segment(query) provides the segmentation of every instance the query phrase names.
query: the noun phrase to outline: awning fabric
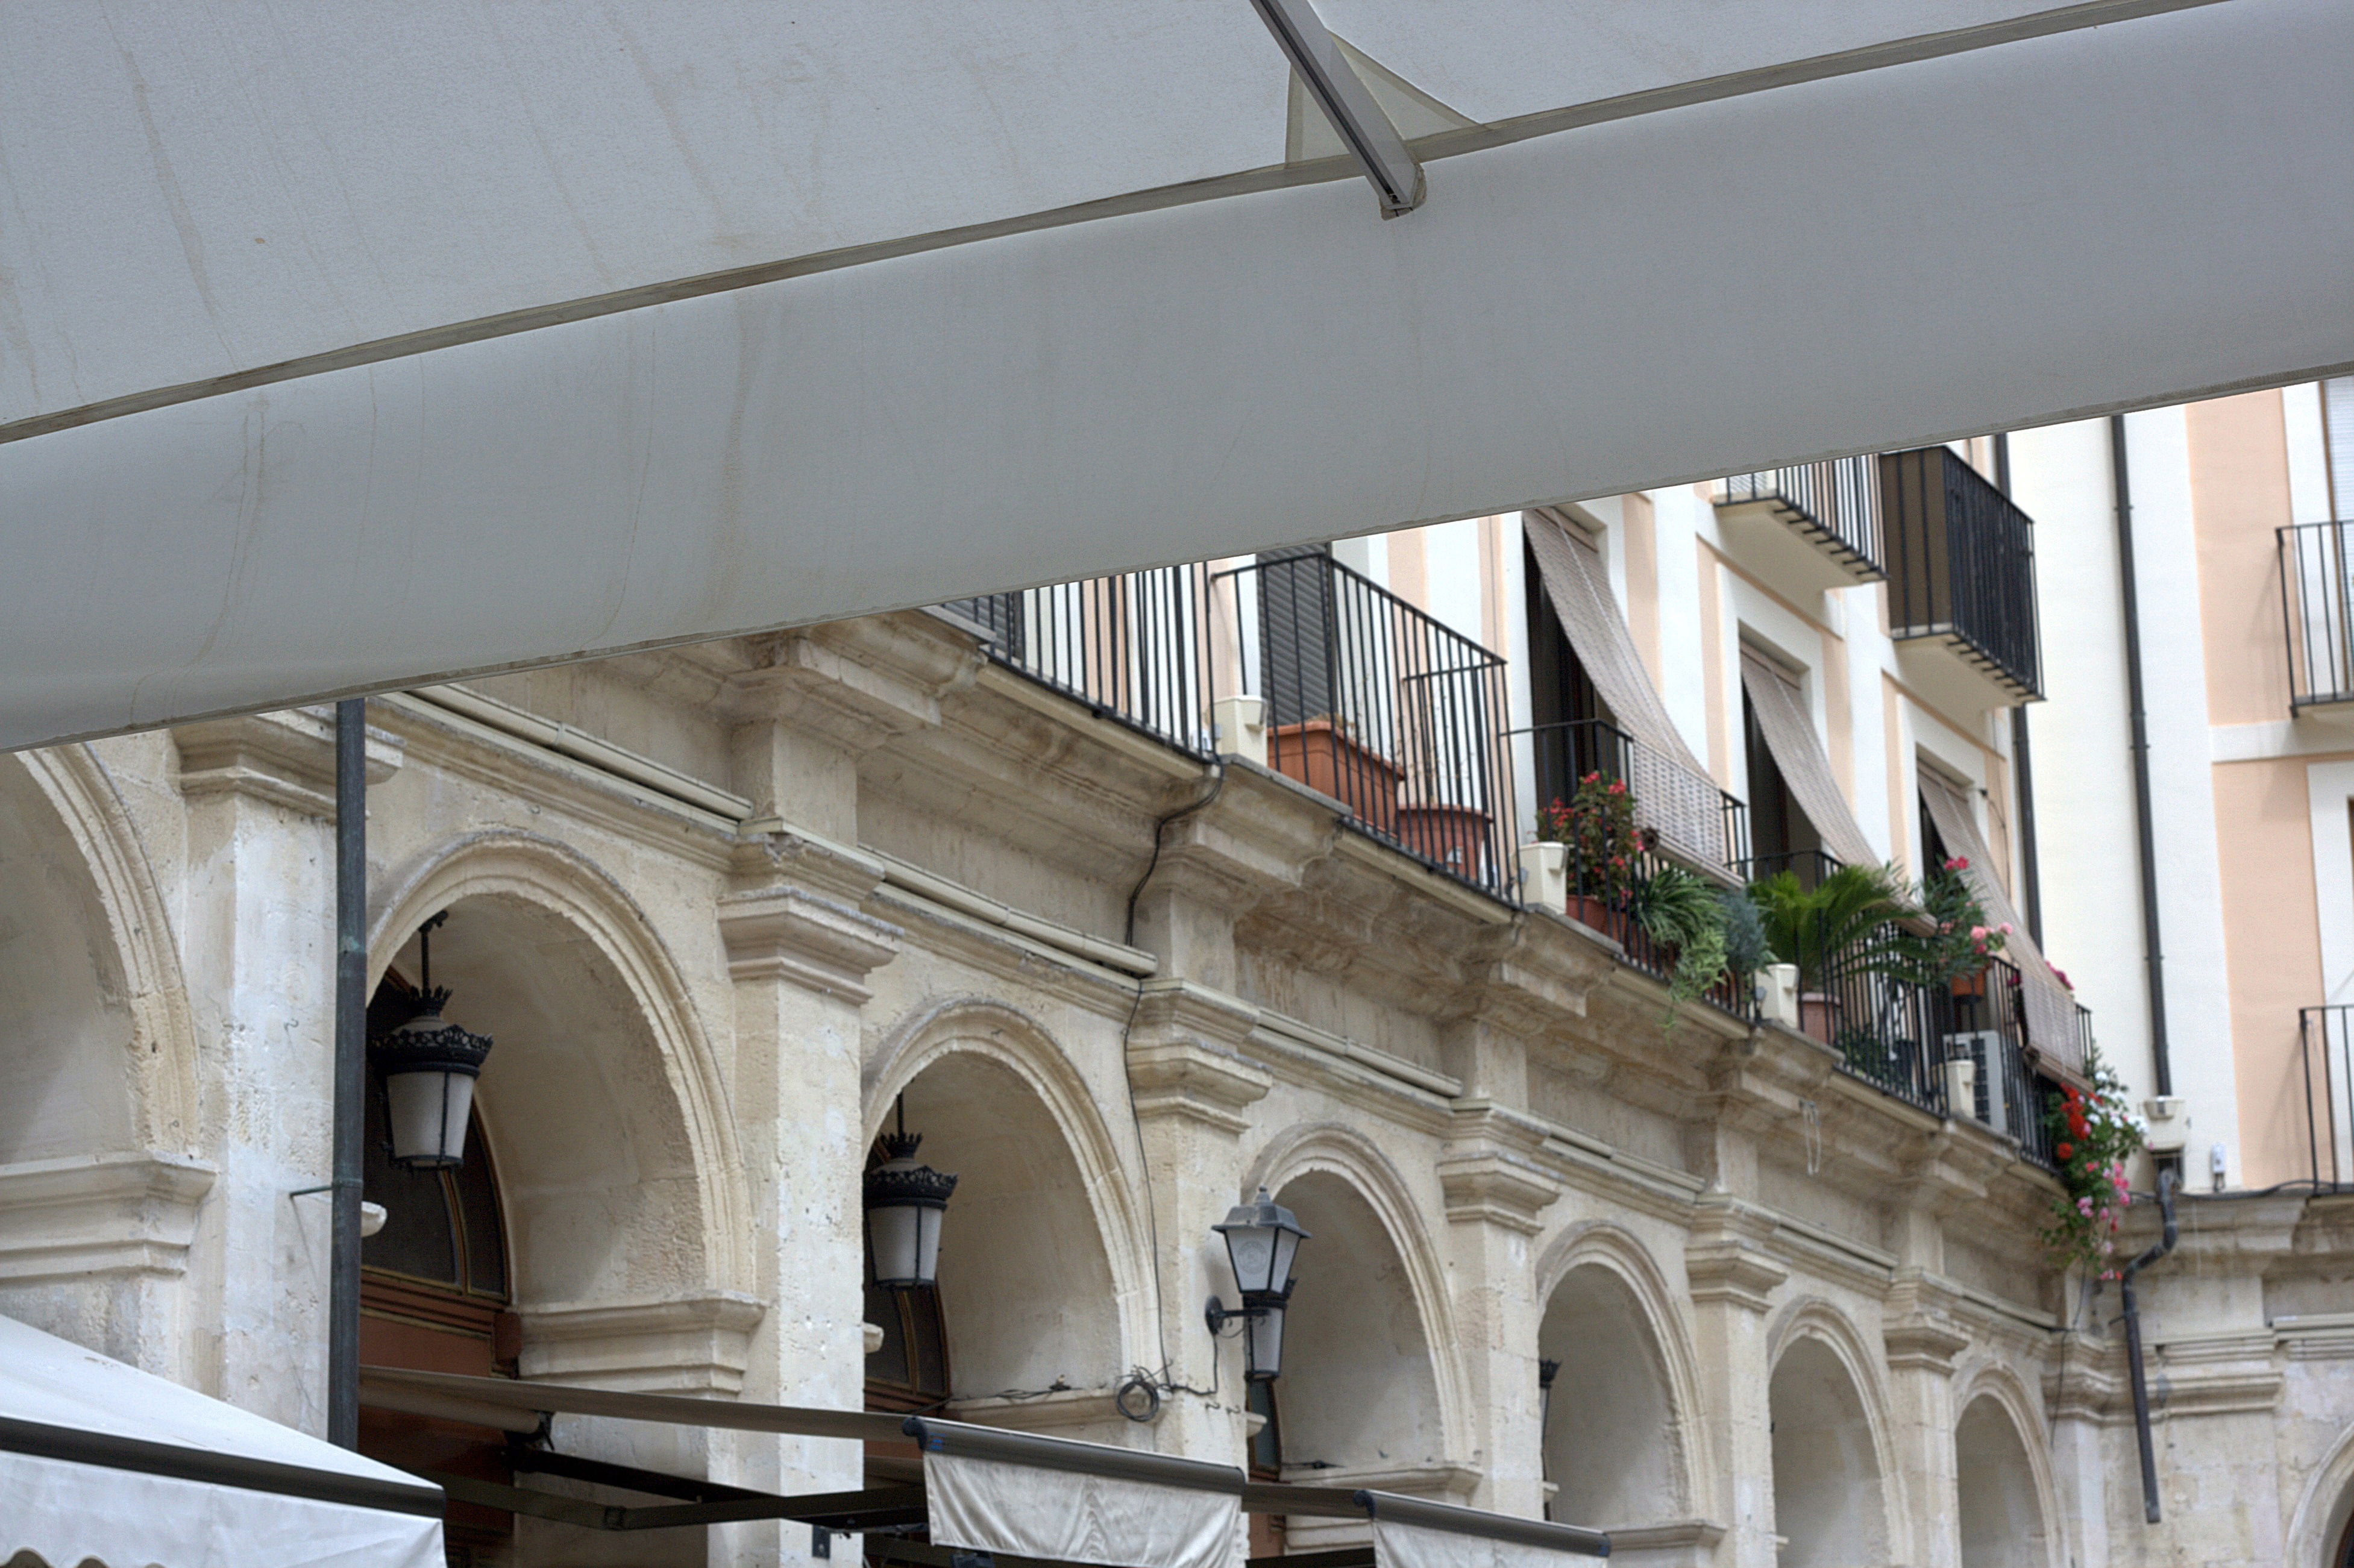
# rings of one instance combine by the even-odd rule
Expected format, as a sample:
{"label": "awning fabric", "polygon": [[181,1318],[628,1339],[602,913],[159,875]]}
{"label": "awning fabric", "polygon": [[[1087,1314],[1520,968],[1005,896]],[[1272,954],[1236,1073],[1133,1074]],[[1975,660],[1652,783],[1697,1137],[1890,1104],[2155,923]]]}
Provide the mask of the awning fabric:
{"label": "awning fabric", "polygon": [[442,1568],[441,1491],[416,1478],[9,1319],[0,1317],[0,1563],[24,1552],[58,1568],[94,1562],[107,1568]]}
{"label": "awning fabric", "polygon": [[922,1450],[932,1544],[1046,1560],[1129,1568],[1235,1568],[1241,1555],[1240,1507],[1245,1477],[1238,1468],[1103,1446],[1012,1433],[912,1416],[904,1428]]}
{"label": "awning fabric", "polygon": [[1741,658],[1743,681],[1768,749],[1787,787],[1829,852],[1845,864],[1872,865],[1881,859],[1860,827],[1837,781],[1799,690],[1779,669],[1756,653],[1744,648]]}
{"label": "awning fabric", "polygon": [[1686,745],[1665,708],[1639,656],[1596,549],[1580,530],[1565,524],[1548,508],[1523,513],[1524,530],[1549,598],[1583,668],[1618,724],[1636,742],[1628,781],[1636,797],[1637,821],[1658,831],[1669,849],[1710,866],[1723,866],[1728,858],[1722,793]]}
{"label": "awning fabric", "polygon": [[2068,1075],[2081,1078],[2084,1069],[2077,1004],[2027,933],[2026,923],[1992,872],[1996,862],[1978,828],[1967,800],[1942,777],[1924,767],[1919,774],[1921,797],[1949,853],[1969,863],[1963,874],[1993,925],[2010,924],[2013,932],[2005,938],[2004,957],[2019,969],[2029,1043],[2051,1065]]}
{"label": "awning fabric", "polygon": [[1376,1568],[1546,1568],[1563,1552],[1607,1557],[1611,1549],[1609,1537],[1602,1531],[1538,1520],[1507,1520],[1482,1511],[1384,1492],[1360,1491],[1356,1497],[1372,1519]]}

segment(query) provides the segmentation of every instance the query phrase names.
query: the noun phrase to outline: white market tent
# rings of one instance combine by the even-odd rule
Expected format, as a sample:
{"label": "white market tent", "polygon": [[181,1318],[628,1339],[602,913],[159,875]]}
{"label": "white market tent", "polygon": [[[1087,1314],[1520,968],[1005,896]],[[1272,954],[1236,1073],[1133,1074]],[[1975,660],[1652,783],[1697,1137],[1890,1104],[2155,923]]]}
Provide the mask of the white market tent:
{"label": "white market tent", "polygon": [[0,17],[0,747],[1538,503],[2308,377],[2354,365],[2354,8],[2338,0],[1043,0],[504,6],[132,3],[96,25],[80,4],[23,0]]}
{"label": "white market tent", "polygon": [[442,1568],[442,1491],[419,1478],[6,1319],[0,1317],[0,1563],[24,1552],[54,1568],[97,1563],[104,1568],[249,1568],[335,1564],[339,1568]]}

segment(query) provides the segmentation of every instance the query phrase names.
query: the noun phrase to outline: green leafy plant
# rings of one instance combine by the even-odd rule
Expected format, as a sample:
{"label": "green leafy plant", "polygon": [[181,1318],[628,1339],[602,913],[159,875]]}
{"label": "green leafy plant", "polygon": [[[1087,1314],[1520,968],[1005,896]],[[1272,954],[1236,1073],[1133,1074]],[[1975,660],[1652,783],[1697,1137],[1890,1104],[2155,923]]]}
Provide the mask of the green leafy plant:
{"label": "green leafy plant", "polygon": [[1671,1033],[1678,1006],[1703,994],[1722,980],[1730,967],[1727,893],[1683,868],[1668,865],[1635,886],[1631,893],[1631,908],[1638,927],[1654,944],[1675,950],[1677,959],[1670,973],[1669,1007],[1662,1026]]}
{"label": "green leafy plant", "polygon": [[1574,892],[1602,899],[1615,909],[1625,906],[1637,881],[1638,855],[1649,847],[1649,835],[1635,824],[1635,798],[1623,780],[1606,779],[1597,771],[1584,775],[1568,802],[1556,800],[1539,812],[1536,831],[1539,841],[1563,842],[1570,847]]}
{"label": "green leafy plant", "polygon": [[1730,888],[1719,891],[1725,950],[1724,966],[1733,975],[1744,980],[1766,966],[1780,961],[1768,938],[1760,908],[1746,889]]}
{"label": "green leafy plant", "polygon": [[2126,1086],[2094,1049],[2088,1049],[2084,1065],[2090,1094],[2067,1086],[2046,1107],[2045,1118],[2064,1194],[2053,1201],[2053,1221],[2041,1235],[2062,1265],[2079,1263],[2098,1270],[2102,1278],[2116,1277],[2115,1235],[2131,1199],[2126,1162],[2143,1146],[2143,1129],[2128,1110]]}
{"label": "green leafy plant", "polygon": [[1824,991],[1835,967],[1894,973],[1907,960],[1896,922],[1913,913],[1903,881],[1889,866],[1840,866],[1808,889],[1788,870],[1754,883],[1748,891],[1761,913],[1765,937],[1771,950],[1798,967],[1801,991]]}

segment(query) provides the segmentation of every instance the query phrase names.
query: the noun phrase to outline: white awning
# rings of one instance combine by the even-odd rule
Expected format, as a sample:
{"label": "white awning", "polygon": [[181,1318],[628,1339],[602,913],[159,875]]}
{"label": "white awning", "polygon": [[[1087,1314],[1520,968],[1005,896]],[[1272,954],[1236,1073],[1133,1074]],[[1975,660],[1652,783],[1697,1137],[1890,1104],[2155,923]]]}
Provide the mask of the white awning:
{"label": "white awning", "polygon": [[1237,1568],[1242,1537],[1239,1526],[1245,1477],[1240,1468],[1094,1444],[1007,1432],[913,1416],[906,1425],[922,1451],[931,1544],[1042,1560],[1129,1568]]}
{"label": "white awning", "polygon": [[[1529,506],[2313,376],[2354,366],[2352,8],[2337,0],[1760,0],[1744,5],[1506,0],[1469,8],[1355,0],[1309,5],[1237,0],[999,0],[984,6],[614,5],[590,16],[458,3],[131,5],[97,28],[70,0],[18,0],[0,24],[0,746],[16,746],[1334,536]],[[1289,60],[1356,77],[1294,91]]]}
{"label": "white awning", "polygon": [[1768,750],[1787,786],[1829,853],[1846,864],[1872,865],[1880,860],[1862,831],[1838,784],[1802,695],[1787,675],[1761,656],[1744,647],[1740,657],[1743,682]]}
{"label": "white awning", "polygon": [[442,1491],[416,1478],[9,1319],[0,1317],[0,1563],[24,1552],[58,1568],[94,1562],[109,1568],[443,1568]]}
{"label": "white awning", "polygon": [[1608,1557],[1611,1541],[1604,1531],[1545,1521],[1506,1519],[1479,1510],[1384,1492],[1362,1491],[1355,1495],[1373,1520],[1375,1568],[1556,1568],[1562,1553]]}
{"label": "white awning", "polygon": [[1994,874],[1995,859],[1977,826],[1975,814],[1963,793],[1925,766],[1918,774],[1922,800],[1951,854],[1968,862],[1963,875],[1993,925],[2010,924],[2002,956],[2019,970],[2029,1044],[2061,1073],[2081,1080],[2084,1066],[2077,1002],[2029,936],[2024,920]]}

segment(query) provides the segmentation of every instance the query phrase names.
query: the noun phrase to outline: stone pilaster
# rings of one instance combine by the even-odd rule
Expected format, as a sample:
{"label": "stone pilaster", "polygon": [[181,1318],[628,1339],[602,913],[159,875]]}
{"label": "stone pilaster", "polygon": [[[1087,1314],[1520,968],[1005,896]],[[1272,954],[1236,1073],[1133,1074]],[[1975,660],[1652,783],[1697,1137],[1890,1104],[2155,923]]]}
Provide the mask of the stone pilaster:
{"label": "stone pilaster", "polygon": [[1713,1454],[1722,1472],[1727,1531],[1716,1559],[1722,1568],[1774,1568],[1776,1559],[1769,1369],[1765,1328],[1771,1293],[1787,1278],[1787,1269],[1765,1251],[1774,1220],[1722,1192],[1711,1192],[1698,1200],[1685,1266],[1693,1306],[1694,1338]]}
{"label": "stone pilaster", "polygon": [[1912,1531],[1910,1560],[1925,1568],[1956,1568],[1960,1563],[1955,1434],[1958,1414],[1952,1404],[1955,1359],[1972,1340],[1952,1310],[1958,1303],[1951,1285],[1916,1266],[1903,1266],[1888,1299],[1882,1333],[1894,1428],[1893,1444],[1909,1507],[1904,1511]]}
{"label": "stone pilaster", "polygon": [[[737,889],[720,898],[717,916],[735,996],[734,1106],[751,1202],[757,1293],[769,1307],[754,1322],[711,1301],[699,1313],[672,1313],[701,1355],[702,1337],[711,1337],[717,1358],[741,1353],[740,1396],[748,1400],[856,1410],[863,1404],[862,1008],[870,997],[866,976],[897,952],[900,932],[857,907],[882,875],[878,863],[830,844],[778,832],[740,854]],[[715,1432],[709,1459],[713,1478],[781,1492],[849,1490],[860,1484],[862,1457],[849,1443]],[[805,1560],[811,1533],[802,1526],[758,1522],[713,1531],[711,1562],[749,1564]]]}
{"label": "stone pilaster", "polygon": [[1453,1129],[1437,1162],[1448,1222],[1447,1246],[1454,1264],[1459,1357],[1467,1372],[1474,1459],[1483,1477],[1473,1502],[1490,1510],[1523,1517],[1542,1517],[1543,1502],[1537,1354],[1542,1304],[1534,1298],[1531,1239],[1541,1228],[1540,1215],[1564,1190],[1536,1161],[1544,1130],[1524,1116],[1486,1100],[1456,1101]]}
{"label": "stone pilaster", "polygon": [[1215,1404],[1189,1395],[1167,1395],[1157,1448],[1232,1464],[1244,1461],[1243,1365],[1237,1343],[1213,1341],[1201,1317],[1211,1295],[1235,1306],[1236,1291],[1222,1246],[1210,1230],[1243,1195],[1235,1188],[1246,1109],[1268,1093],[1273,1079],[1236,1052],[1257,1021],[1255,1007],[1183,979],[1147,981],[1129,1035],[1128,1063],[1160,1239],[1161,1351],[1172,1384],[1221,1390]]}
{"label": "stone pilaster", "polygon": [[[173,731],[187,829],[183,965],[206,1066],[199,1150],[219,1169],[189,1245],[188,1289],[206,1300],[194,1316],[216,1329],[201,1337],[190,1361],[197,1385],[287,1425],[324,1433],[330,1207],[324,1193],[294,1197],[332,1176],[334,930],[334,753],[333,709],[321,708],[205,721]],[[401,752],[388,736],[371,731],[366,749],[368,783],[380,784],[400,765]]]}

